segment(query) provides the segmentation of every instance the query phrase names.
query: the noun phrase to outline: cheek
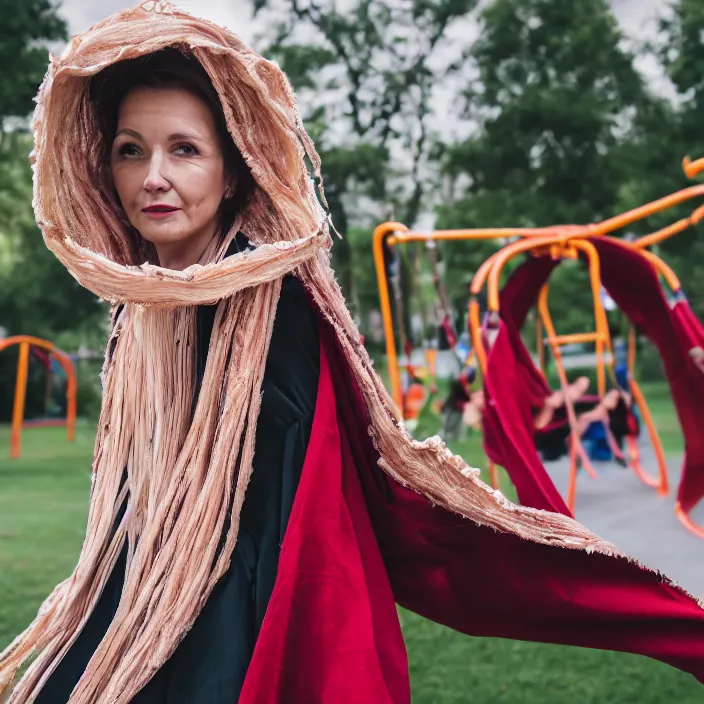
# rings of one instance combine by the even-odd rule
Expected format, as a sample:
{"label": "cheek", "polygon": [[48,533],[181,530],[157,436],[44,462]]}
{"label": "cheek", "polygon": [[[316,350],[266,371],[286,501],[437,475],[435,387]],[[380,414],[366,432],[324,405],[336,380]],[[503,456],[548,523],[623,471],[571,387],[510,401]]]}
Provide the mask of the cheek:
{"label": "cheek", "polygon": [[112,180],[115,190],[124,208],[129,209],[134,195],[134,184],[137,180],[134,173],[130,173],[135,170],[123,167],[119,168],[111,168]]}
{"label": "cheek", "polygon": [[184,180],[181,196],[201,218],[207,219],[214,216],[220,208],[226,188],[223,177],[219,175],[202,174],[200,178],[193,178]]}

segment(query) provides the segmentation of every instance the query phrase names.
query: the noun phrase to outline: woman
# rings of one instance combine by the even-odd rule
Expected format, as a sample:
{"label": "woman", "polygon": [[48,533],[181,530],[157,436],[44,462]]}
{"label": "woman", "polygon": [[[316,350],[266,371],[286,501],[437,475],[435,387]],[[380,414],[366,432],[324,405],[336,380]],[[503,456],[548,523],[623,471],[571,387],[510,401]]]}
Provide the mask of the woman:
{"label": "woman", "polygon": [[[651,655],[704,678],[704,610],[684,591],[634,563],[566,516],[511,505],[435,439],[417,444],[406,434],[366,354],[329,267],[330,236],[306,164],[319,176],[319,159],[300,122],[288,83],[278,67],[265,61],[220,27],[152,2],[110,18],[74,40],[61,60],[53,61],[39,95],[35,121],[35,209],[46,243],[82,284],[117,305],[104,371],[103,406],[98,428],[86,539],[74,573],[49,596],[33,622],[0,657],[0,692],[30,656],[34,661],[13,689],[8,701],[133,702],[332,702],[410,702],[407,659],[394,602],[467,633],[604,647]],[[168,88],[137,80],[110,108],[119,63],[142,56],[159,63],[159,51],[174,47],[202,66],[217,94],[228,134],[198,78]]]}
{"label": "woman", "polygon": [[[91,81],[91,101],[95,106],[110,173],[105,175],[106,191],[114,191],[146,256],[167,269],[182,270],[199,261],[208,247],[223,240],[250,199],[255,183],[229,135],[220,102],[207,74],[194,58],[168,47],[152,55],[122,62],[104,69]],[[274,582],[279,552],[302,467],[314,413],[319,378],[319,344],[316,322],[298,279],[288,275],[283,280],[263,379],[252,475],[240,518],[239,533],[230,566],[217,584],[196,623],[168,661],[133,701],[141,702],[192,701],[237,701]],[[66,702],[118,609],[123,588],[128,547],[126,543],[89,620],[36,699],[40,702]],[[194,405],[204,377],[216,306],[201,306],[196,313]],[[246,237],[238,232],[224,256],[247,249]]]}

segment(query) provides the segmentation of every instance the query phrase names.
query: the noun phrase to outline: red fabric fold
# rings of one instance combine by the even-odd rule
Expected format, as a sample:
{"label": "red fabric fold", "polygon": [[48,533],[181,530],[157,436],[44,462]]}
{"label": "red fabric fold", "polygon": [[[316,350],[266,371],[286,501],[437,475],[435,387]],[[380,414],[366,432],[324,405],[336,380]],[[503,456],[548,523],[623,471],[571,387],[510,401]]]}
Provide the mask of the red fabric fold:
{"label": "red fabric fold", "polygon": [[[542,465],[533,441],[533,424],[530,410],[539,406],[549,390],[541,373],[535,366],[520,337],[519,331],[544,282],[557,264],[546,258],[528,259],[512,275],[501,293],[501,327],[489,355],[485,387],[487,405],[484,417],[484,444],[486,453],[493,461],[506,469],[523,505],[569,514],[568,510]],[[704,328],[682,297],[672,308],[667,302],[654,269],[645,259],[624,244],[612,239],[591,238],[600,256],[602,281],[609,294],[624,313],[656,346],[661,356],[684,437],[686,451],[677,498],[687,513],[704,497],[704,436],[701,432],[704,395],[704,373],[688,354],[692,348],[704,346]]]}
{"label": "red fabric fold", "polygon": [[500,293],[500,309],[504,317],[509,317],[517,329],[521,329],[530,310],[535,304],[542,287],[559,263],[559,260],[553,260],[547,257],[529,257],[513,271]]}
{"label": "red fabric fold", "polygon": [[367,412],[332,331],[323,323],[321,331],[321,378],[314,426],[301,481],[282,549],[277,581],[240,700],[241,704],[325,703],[406,704],[410,699],[406,654],[393,602],[466,634],[559,643],[632,652],[660,659],[704,680],[704,611],[685,593],[625,559],[541,545],[483,527],[428,502],[425,498],[397,484],[377,469],[377,454],[367,433]]}
{"label": "red fabric fold", "polygon": [[535,446],[533,409],[538,407],[549,391],[544,389],[540,394],[542,376],[535,367],[517,331],[507,319],[502,323],[488,357],[486,373],[484,377],[485,405],[483,420],[483,441],[486,454],[494,462],[505,469],[515,487],[520,503],[526,506],[572,515],[543,465]]}
{"label": "red fabric fold", "polygon": [[689,352],[693,347],[701,346],[704,341],[704,329],[685,300],[679,300],[672,308],[667,302],[654,269],[646,260],[618,241],[594,238],[592,240],[600,256],[602,281],[610,296],[629,318],[656,346],[661,357],[685,440],[685,457],[678,492],[678,499],[684,511],[689,512],[704,496],[704,435],[701,430],[704,419],[704,375],[691,358]]}
{"label": "red fabric fold", "polygon": [[329,704],[402,704],[410,701],[407,658],[392,591],[364,501],[344,426],[338,416],[329,362],[330,338],[321,349],[321,370],[315,416],[301,479],[282,547],[277,579],[240,697],[240,704]]}
{"label": "red fabric fold", "polygon": [[572,515],[543,465],[535,446],[533,410],[541,407],[550,390],[546,380],[537,368],[521,339],[519,331],[531,307],[535,304],[540,290],[557,263],[545,258],[530,258],[515,270],[502,290],[500,300],[501,325],[488,355],[484,386],[486,402],[483,418],[483,441],[486,454],[493,462],[505,468],[516,489],[519,501],[526,506]]}
{"label": "red fabric fold", "polygon": [[544,399],[551,391],[547,381],[534,363],[520,336],[520,331],[530,310],[536,303],[540,290],[558,263],[548,258],[529,258],[515,270],[500,293],[500,314],[503,325],[507,327],[512,351],[518,364],[516,371],[520,374],[521,392],[527,395],[532,408],[541,408]]}
{"label": "red fabric fold", "polygon": [[683,299],[677,302],[671,312],[675,328],[683,350],[687,356],[687,362],[682,361],[682,365],[687,367],[689,374],[689,382],[680,384],[673,394],[685,438],[685,456],[678,491],[678,499],[682,508],[687,513],[697,505],[704,495],[704,435],[701,430],[702,426],[702,410],[704,402],[704,368],[695,362],[689,352],[704,347],[704,328],[691,309],[688,302]]}

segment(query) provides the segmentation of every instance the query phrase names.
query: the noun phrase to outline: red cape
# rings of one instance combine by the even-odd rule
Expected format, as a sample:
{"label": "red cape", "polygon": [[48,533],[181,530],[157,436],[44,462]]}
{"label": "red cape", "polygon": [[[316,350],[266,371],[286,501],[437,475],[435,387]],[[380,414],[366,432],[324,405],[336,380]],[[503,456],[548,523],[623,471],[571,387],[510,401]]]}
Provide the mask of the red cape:
{"label": "red cape", "polygon": [[407,660],[395,603],[466,634],[549,642],[625,651],[654,657],[704,679],[704,612],[690,596],[626,559],[537,544],[481,526],[437,506],[382,474],[376,464],[377,454],[366,431],[366,411],[332,329],[321,322],[321,372],[315,420],[303,472],[282,549],[277,580],[239,702],[243,704],[314,702],[342,704],[398,704],[411,702]]}

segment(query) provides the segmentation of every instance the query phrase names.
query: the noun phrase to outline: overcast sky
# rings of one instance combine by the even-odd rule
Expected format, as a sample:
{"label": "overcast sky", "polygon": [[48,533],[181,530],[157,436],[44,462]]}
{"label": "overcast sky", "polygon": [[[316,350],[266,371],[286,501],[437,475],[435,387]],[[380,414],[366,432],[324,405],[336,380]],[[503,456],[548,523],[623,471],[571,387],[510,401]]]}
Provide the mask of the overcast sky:
{"label": "overcast sky", "polygon": [[[252,43],[257,28],[251,17],[251,7],[250,0],[179,0],[175,5],[193,14],[200,15],[231,29],[247,43]],[[656,16],[668,6],[670,0],[610,0],[614,13],[621,24],[627,37],[637,42],[651,39],[656,32]],[[102,0],[98,3],[93,0],[62,0],[62,11],[69,23],[69,27],[72,34],[84,32],[92,25],[112,13],[136,6],[138,0]],[[668,96],[674,95],[672,88],[653,59],[641,58],[636,65],[646,77],[655,92]]]}
{"label": "overcast sky", "polygon": [[[237,33],[245,42],[253,40],[254,27],[250,17],[250,5],[248,0],[182,0],[174,4],[187,11],[205,17],[228,27]],[[629,36],[640,38],[651,36],[654,30],[653,18],[657,12],[667,6],[668,0],[611,0],[613,10]],[[123,9],[133,7],[138,3],[122,0],[63,0],[62,5],[63,14],[69,21],[71,33],[82,32],[107,15]]]}
{"label": "overcast sky", "polygon": [[[254,29],[250,18],[251,14],[251,8],[249,0],[181,0],[172,4],[179,8],[196,15],[201,16],[228,27],[236,33],[246,42],[251,41]],[[61,12],[68,21],[71,34],[82,32],[105,17],[121,10],[132,8],[139,4],[137,0],[101,0],[97,2],[93,0],[61,0]]]}

